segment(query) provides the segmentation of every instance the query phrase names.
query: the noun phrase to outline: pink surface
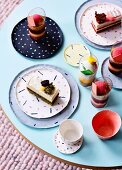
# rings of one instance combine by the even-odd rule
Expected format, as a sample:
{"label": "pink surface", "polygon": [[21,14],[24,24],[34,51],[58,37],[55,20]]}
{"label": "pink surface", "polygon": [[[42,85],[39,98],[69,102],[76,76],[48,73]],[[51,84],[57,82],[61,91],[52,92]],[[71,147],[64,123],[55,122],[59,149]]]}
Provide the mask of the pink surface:
{"label": "pink surface", "polygon": [[119,115],[117,113],[110,110],[103,110],[99,112],[93,117],[92,122],[92,126],[94,130],[95,131],[99,138],[104,139],[108,139],[112,137],[119,131],[121,124],[121,119]]}
{"label": "pink surface", "polygon": [[61,162],[50,157],[41,152],[40,151],[40,150],[33,145],[28,142],[23,136],[21,136],[8,119],[1,109],[0,110],[0,170],[81,170],[81,168],[77,168],[79,167],[69,165],[63,162]]}

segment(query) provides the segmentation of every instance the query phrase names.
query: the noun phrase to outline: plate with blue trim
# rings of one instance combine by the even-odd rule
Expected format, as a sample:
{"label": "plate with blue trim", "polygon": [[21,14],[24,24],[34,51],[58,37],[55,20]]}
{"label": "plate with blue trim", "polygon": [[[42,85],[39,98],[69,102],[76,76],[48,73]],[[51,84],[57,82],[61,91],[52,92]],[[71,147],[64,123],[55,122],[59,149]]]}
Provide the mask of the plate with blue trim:
{"label": "plate with blue trim", "polygon": [[[19,73],[15,78],[11,84],[9,91],[9,103],[11,108],[13,112],[20,121],[24,124],[31,127],[36,128],[49,128],[57,126],[64,120],[68,119],[75,111],[78,105],[79,101],[79,90],[76,82],[70,73],[62,69],[62,68],[51,65],[45,64],[42,64],[38,65],[32,66]],[[17,102],[16,93],[16,87],[18,83],[19,80],[23,77],[23,73],[27,72],[26,73],[26,74],[35,70],[42,68],[43,67],[54,69],[62,74],[67,81],[68,81],[70,88],[71,93],[70,100],[68,104],[62,111],[55,115],[51,117],[47,118],[37,118],[31,117],[23,112],[23,111],[20,107]]]}
{"label": "plate with blue trim", "polygon": [[[18,81],[16,85],[16,96],[17,102],[20,107],[23,111],[25,113],[31,117],[38,118],[48,118],[53,116],[57,114],[63,110],[68,104],[70,100],[70,87],[68,82],[63,75],[59,72],[52,68],[45,67],[41,67],[36,69],[29,71],[31,72],[25,71],[19,75]],[[39,80],[49,80],[49,82],[53,84],[55,88],[59,90],[59,94],[56,100],[52,105],[46,102],[41,98],[33,93],[30,92],[27,87],[29,81],[34,78],[34,84],[36,85],[36,89],[37,87],[36,78],[34,77],[38,77]],[[39,92],[41,87],[41,82],[40,81]],[[44,94],[48,97],[49,95]]]}

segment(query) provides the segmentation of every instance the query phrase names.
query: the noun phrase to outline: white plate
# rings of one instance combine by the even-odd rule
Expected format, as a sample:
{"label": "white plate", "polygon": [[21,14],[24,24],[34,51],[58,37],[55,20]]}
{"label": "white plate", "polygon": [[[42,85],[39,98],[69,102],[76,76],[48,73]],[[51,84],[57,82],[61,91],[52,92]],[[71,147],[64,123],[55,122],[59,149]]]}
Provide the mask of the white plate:
{"label": "white plate", "polygon": [[[34,118],[48,118],[53,116],[57,114],[63,110],[68,104],[70,100],[70,87],[67,81],[63,75],[59,72],[52,68],[41,67],[43,68],[33,70],[21,77],[16,86],[16,92],[17,102],[22,111],[28,115]],[[59,90],[59,96],[55,103],[51,106],[52,105],[48,104],[39,98],[29,92],[26,87],[27,83],[32,76],[38,76],[42,79],[45,80],[47,79],[55,85]]]}
{"label": "white plate", "polygon": [[[79,103],[79,90],[76,82],[70,73],[62,69],[62,68],[51,65],[45,64],[39,64],[27,68],[23,70],[19,73],[17,75],[12,82],[9,91],[9,103],[12,110],[16,117],[24,124],[30,127],[37,128],[49,128],[57,126],[63,121],[69,118],[74,113],[75,115],[75,111]],[[70,101],[65,109],[64,109],[58,114],[49,118],[44,119],[44,118],[37,119],[29,116],[23,112],[17,103],[18,103],[16,99],[16,86],[18,82],[24,75],[41,68],[44,68],[42,67],[51,68],[52,68],[56,70],[62,74],[67,80],[70,86],[71,92],[71,96]]]}
{"label": "white plate", "polygon": [[70,154],[74,153],[79,150],[83,142],[83,137],[82,139],[78,141],[78,143],[73,145],[67,144],[64,143],[61,138],[59,131],[57,131],[54,137],[54,143],[57,149],[62,153],[66,154]]}
{"label": "white plate", "polygon": [[[81,6],[76,13],[75,19],[76,25],[76,27],[81,36],[83,36],[87,42],[88,43],[93,46],[98,48],[102,48],[106,49],[113,45],[114,44],[118,43],[117,42],[122,40],[122,29],[121,25],[115,26],[108,29],[102,32],[98,33],[95,32],[91,24],[92,19],[94,15],[95,11],[100,12],[100,13],[108,11],[108,9],[111,10],[115,8],[119,10],[122,14],[122,8],[120,7],[122,4],[120,1],[114,2],[116,1],[110,0],[99,0],[99,2],[96,0],[91,0],[93,1],[88,1],[86,2],[82,5]],[[113,2],[114,3],[109,3],[109,2]],[[119,3],[121,4],[119,7]]]}

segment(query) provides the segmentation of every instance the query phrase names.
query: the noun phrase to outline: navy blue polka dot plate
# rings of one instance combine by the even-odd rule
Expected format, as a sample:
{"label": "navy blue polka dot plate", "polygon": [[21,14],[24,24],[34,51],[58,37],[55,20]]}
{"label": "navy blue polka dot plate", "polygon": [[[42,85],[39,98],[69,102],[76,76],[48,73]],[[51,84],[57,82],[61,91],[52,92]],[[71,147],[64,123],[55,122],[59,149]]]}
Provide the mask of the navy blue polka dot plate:
{"label": "navy blue polka dot plate", "polygon": [[19,53],[28,58],[37,59],[43,59],[51,57],[60,49],[63,43],[63,34],[60,28],[55,21],[48,17],[46,17],[46,28],[45,26],[46,32],[46,36],[39,41],[39,42],[32,40],[28,32],[27,19],[27,18],[22,19],[14,28],[11,35],[12,43],[14,47]]}

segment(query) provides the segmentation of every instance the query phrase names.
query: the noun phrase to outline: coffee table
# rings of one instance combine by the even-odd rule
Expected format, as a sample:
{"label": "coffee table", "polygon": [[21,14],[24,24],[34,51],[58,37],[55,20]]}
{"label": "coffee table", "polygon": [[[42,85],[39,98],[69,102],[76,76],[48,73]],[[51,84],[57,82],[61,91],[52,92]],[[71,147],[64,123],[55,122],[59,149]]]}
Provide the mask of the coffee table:
{"label": "coffee table", "polygon": [[[95,167],[104,167],[108,168],[117,166],[121,167],[122,165],[121,159],[122,155],[122,128],[119,132],[115,137],[110,140],[103,141],[98,138],[93,131],[91,124],[91,120],[95,113],[103,109],[97,109],[92,106],[90,100],[91,95],[90,92],[90,88],[85,88],[80,85],[78,78],[78,69],[70,66],[65,63],[63,58],[64,52],[65,47],[72,43],[81,43],[86,44],[83,40],[78,34],[75,25],[74,19],[76,11],[83,1],[78,0],[76,1],[72,0],[68,1],[63,0],[61,1],[52,0],[48,1],[28,0],[30,1],[25,0],[23,3],[18,6],[5,22],[0,32],[1,41],[0,44],[1,50],[0,75],[1,79],[0,92],[0,102],[6,113],[9,118],[19,131],[28,139],[33,143],[48,153],[57,157],[57,159],[62,159],[65,161],[70,161],[71,164],[80,166],[85,165],[90,168]],[[77,82],[79,87],[80,93],[80,98],[79,105],[77,109],[71,118],[81,121],[79,122],[83,125],[84,131],[84,141],[82,146],[80,150],[74,154],[68,155],[60,153],[56,148],[53,141],[54,136],[58,129],[58,127],[45,129],[39,129],[31,128],[22,124],[17,118],[12,111],[9,104],[8,94],[10,85],[14,78],[19,72],[28,67],[35,65],[36,64],[52,64],[61,67],[65,70],[71,73],[74,78]],[[56,21],[62,30],[65,38],[64,44],[62,48],[54,57],[47,59],[34,60],[25,58],[23,56],[16,52],[12,45],[11,38],[11,34],[12,30],[17,23],[28,15],[28,12],[33,8],[38,6],[42,6],[45,10],[47,15]],[[121,102],[122,94],[122,90],[113,89],[111,93],[110,99],[105,109],[111,109],[117,112],[122,116],[122,100]],[[97,77],[101,76],[101,70],[100,66],[105,58],[109,57],[109,51],[105,51],[99,50],[87,45],[87,46],[94,55],[98,57],[99,61],[99,69],[97,75]]]}

